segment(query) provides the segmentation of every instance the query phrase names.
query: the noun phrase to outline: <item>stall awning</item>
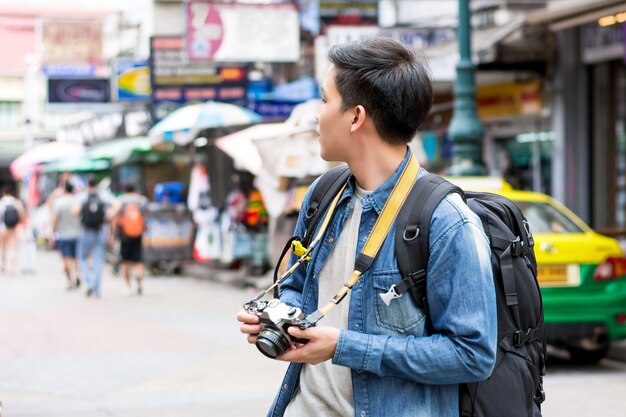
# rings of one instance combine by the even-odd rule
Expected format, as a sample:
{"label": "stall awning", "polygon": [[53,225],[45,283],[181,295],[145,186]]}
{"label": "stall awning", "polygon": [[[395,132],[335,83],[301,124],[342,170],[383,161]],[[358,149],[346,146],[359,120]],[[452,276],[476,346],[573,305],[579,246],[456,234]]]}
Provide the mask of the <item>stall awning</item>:
{"label": "stall awning", "polygon": [[256,175],[258,175],[263,167],[263,161],[258,149],[253,142],[260,140],[288,136],[292,134],[301,132],[303,130],[283,123],[268,123],[255,125],[226,136],[219,138],[215,141],[215,145],[231,157],[239,167]]}
{"label": "stall awning", "polygon": [[554,31],[559,31],[589,23],[596,21],[603,16],[612,15],[622,12],[626,12],[626,1],[622,0],[592,0],[582,3],[572,4],[568,2],[568,6],[548,9],[532,13],[527,16],[527,24],[532,25],[549,25],[550,29]]}
{"label": "stall awning", "polygon": [[151,140],[146,137],[135,137],[133,138],[124,138],[103,142],[88,149],[84,154],[78,155],[73,155],[53,162],[46,165],[42,170],[44,172],[91,172],[107,170],[114,163],[118,163],[125,162],[134,155],[146,153],[152,150]]}
{"label": "stall awning", "polygon": [[37,145],[23,153],[10,164],[10,169],[11,173],[15,179],[20,179],[34,167],[41,164],[48,163],[62,159],[83,154],[84,150],[84,146],[74,143],[52,142]]}
{"label": "stall awning", "polygon": [[53,162],[45,165],[41,172],[94,172],[107,170],[110,166],[110,162],[107,160],[93,160],[83,155],[84,156],[66,158],[62,160]]}
{"label": "stall awning", "polygon": [[143,137],[123,138],[108,141],[92,146],[87,152],[87,157],[93,160],[112,160],[116,162],[121,162],[126,159],[127,159],[134,153],[145,153],[151,151],[152,147],[152,142],[150,138],[141,136]]}
{"label": "stall awning", "polygon": [[[519,16],[507,24],[491,28],[472,31],[472,53],[474,61],[478,63],[488,63],[496,60],[496,53],[495,49],[499,42],[501,42],[521,28],[524,24],[524,16]],[[455,66],[459,58],[458,47],[458,43],[456,39],[440,44],[427,48],[423,51],[429,59],[434,82],[448,82],[453,81],[456,77],[456,73]]]}

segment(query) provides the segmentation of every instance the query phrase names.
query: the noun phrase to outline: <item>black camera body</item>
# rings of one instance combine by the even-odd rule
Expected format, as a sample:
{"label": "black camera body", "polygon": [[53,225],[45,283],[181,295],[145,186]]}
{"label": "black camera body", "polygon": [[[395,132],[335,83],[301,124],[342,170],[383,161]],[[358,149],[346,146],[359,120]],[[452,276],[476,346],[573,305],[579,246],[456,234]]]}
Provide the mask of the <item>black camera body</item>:
{"label": "black camera body", "polygon": [[253,314],[258,316],[262,330],[257,337],[256,345],[261,353],[270,358],[274,359],[287,351],[294,342],[302,343],[306,343],[308,340],[294,338],[288,334],[287,329],[292,326],[309,327],[302,325],[306,323],[305,317],[301,309],[287,305],[278,299],[273,299],[269,301],[258,301],[250,303],[245,307],[248,313]]}

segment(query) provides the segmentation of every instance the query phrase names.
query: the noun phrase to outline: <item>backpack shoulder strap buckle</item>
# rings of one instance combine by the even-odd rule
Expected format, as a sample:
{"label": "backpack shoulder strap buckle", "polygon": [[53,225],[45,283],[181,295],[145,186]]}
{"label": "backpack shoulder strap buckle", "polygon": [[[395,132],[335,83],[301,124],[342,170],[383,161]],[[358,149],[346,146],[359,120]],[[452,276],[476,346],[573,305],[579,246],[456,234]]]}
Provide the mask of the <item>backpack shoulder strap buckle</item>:
{"label": "backpack shoulder strap buckle", "polygon": [[411,241],[415,239],[419,236],[420,228],[416,225],[407,225],[404,230],[403,233],[403,240],[407,242]]}
{"label": "backpack shoulder strap buckle", "polygon": [[517,330],[519,331],[514,332],[513,337],[513,342],[515,347],[519,347],[527,343],[533,342],[533,341],[537,340],[537,335],[540,328],[530,328],[525,331]]}
{"label": "backpack shoulder strap buckle", "polygon": [[311,219],[314,216],[318,209],[319,203],[317,202],[312,202],[308,207],[306,212],[305,215],[307,219]]}
{"label": "backpack shoulder strap buckle", "polygon": [[522,255],[524,252],[524,246],[523,242],[518,235],[515,240],[511,242],[511,254],[518,257]]}

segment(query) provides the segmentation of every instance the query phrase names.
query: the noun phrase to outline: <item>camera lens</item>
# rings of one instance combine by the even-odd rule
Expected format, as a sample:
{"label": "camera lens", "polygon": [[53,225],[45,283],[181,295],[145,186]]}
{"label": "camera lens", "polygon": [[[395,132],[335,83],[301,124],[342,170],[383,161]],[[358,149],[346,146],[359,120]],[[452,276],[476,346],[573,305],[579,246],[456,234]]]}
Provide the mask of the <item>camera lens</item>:
{"label": "camera lens", "polygon": [[274,359],[284,353],[290,346],[290,342],[286,336],[285,336],[277,330],[271,328],[267,328],[259,333],[256,343],[257,348],[267,357]]}

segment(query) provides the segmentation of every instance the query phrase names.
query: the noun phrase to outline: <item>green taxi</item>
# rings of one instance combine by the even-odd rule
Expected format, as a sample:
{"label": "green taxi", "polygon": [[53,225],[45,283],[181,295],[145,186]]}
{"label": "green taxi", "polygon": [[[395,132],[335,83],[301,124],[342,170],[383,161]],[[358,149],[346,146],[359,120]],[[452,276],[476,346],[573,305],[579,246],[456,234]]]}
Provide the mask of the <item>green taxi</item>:
{"label": "green taxi", "polygon": [[528,220],[535,243],[534,249],[538,266],[538,279],[542,292],[546,329],[547,342],[553,346],[566,349],[574,361],[584,363],[596,363],[607,354],[611,342],[626,339],[626,261],[623,250],[615,239],[601,235],[595,232],[573,213],[552,197],[541,193],[513,190],[510,185],[498,178],[470,178],[447,178],[465,190],[493,192],[507,197],[518,205]]}

